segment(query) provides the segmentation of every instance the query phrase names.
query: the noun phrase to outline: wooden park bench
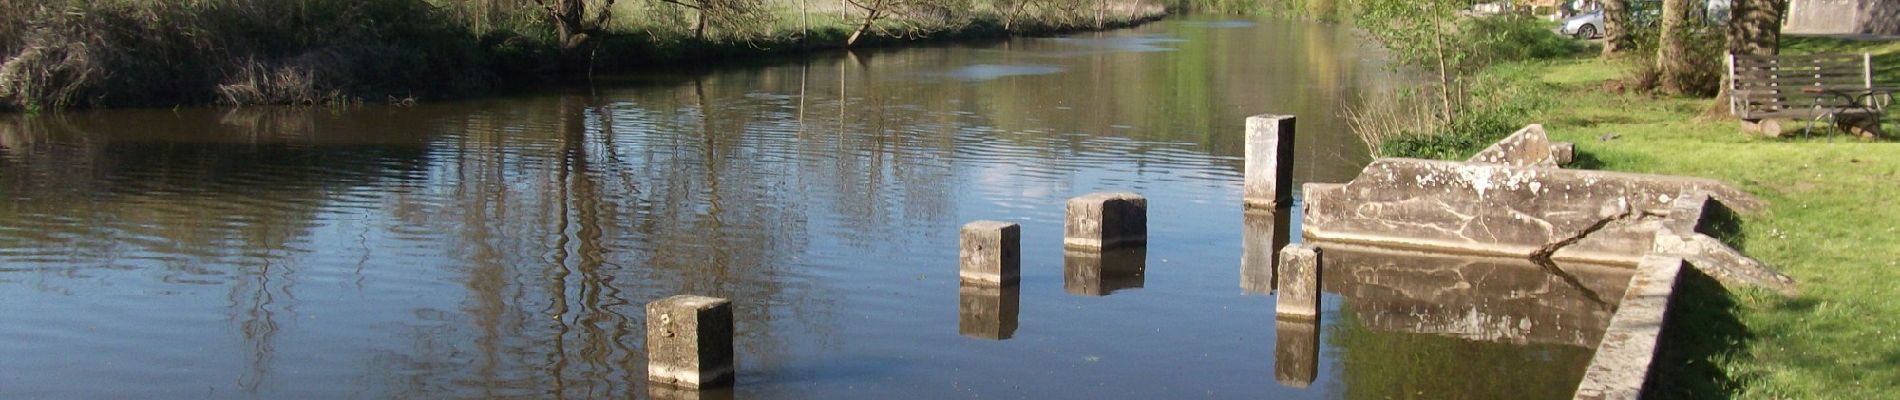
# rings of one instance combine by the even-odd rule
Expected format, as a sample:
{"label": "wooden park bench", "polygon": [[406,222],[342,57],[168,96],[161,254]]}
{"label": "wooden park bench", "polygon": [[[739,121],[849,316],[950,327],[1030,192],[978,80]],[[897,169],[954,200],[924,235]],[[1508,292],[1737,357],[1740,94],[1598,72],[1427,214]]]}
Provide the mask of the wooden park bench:
{"label": "wooden park bench", "polygon": [[1804,132],[1811,131],[1814,124],[1826,121],[1850,133],[1870,137],[1880,135],[1879,120],[1895,89],[1875,86],[1872,77],[1873,68],[1870,54],[1847,54],[1776,55],[1770,56],[1730,54],[1727,59],[1731,112],[1744,120],[1746,126],[1758,128],[1771,136],[1780,135],[1781,128],[1779,120],[1802,120],[1808,124]]}

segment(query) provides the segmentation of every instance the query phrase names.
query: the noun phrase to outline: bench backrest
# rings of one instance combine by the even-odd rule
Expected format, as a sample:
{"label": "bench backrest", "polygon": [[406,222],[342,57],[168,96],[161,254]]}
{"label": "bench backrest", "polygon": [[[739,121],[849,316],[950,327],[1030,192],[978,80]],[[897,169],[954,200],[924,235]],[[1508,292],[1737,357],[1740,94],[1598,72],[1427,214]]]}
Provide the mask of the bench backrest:
{"label": "bench backrest", "polygon": [[1776,55],[1772,56],[1729,54],[1727,59],[1731,97],[1731,112],[1744,119],[1758,119],[1750,117],[1773,117],[1812,112],[1817,108],[1835,108],[1846,105],[1848,100],[1836,95],[1829,95],[1802,91],[1803,86],[1837,90],[1856,90],[1872,88],[1872,67],[1870,54],[1847,54]]}

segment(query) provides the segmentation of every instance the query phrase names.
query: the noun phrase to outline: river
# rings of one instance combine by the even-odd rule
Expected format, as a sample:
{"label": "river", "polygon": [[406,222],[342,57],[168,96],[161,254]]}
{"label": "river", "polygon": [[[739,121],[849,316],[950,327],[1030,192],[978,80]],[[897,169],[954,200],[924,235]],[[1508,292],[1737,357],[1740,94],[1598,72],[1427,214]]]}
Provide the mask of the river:
{"label": "river", "polygon": [[[1344,122],[1343,110],[1401,89],[1376,52],[1345,27],[1300,22],[1184,17],[1121,31],[815,55],[701,72],[602,78],[595,88],[398,107],[114,110],[0,119],[0,398],[645,398],[644,303],[685,292],[733,299],[737,323],[738,379],[731,391],[705,394],[749,398],[1567,398],[1590,355],[1597,314],[1573,315],[1407,291],[1411,281],[1521,295],[1554,285],[1539,273],[1506,282],[1444,275],[1435,260],[1329,275],[1320,326],[1287,326],[1241,260],[1257,217],[1242,218],[1240,184],[1245,116],[1286,112],[1299,116],[1296,181],[1340,183],[1370,159]],[[1137,191],[1149,197],[1150,240],[1138,276],[1100,286],[1067,282],[1061,240],[1065,198],[1108,189]],[[957,273],[958,226],[981,218],[1022,223],[1022,276],[1019,288],[1004,293],[960,290]],[[1381,279],[1385,270],[1430,277]]]}

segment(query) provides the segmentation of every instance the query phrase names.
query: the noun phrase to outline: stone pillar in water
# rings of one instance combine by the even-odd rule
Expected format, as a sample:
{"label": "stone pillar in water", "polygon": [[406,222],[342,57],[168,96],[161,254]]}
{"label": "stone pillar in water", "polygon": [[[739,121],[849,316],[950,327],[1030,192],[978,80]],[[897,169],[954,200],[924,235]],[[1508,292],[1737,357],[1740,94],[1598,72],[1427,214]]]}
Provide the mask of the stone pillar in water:
{"label": "stone pillar in water", "polygon": [[1020,308],[1020,291],[1018,285],[985,285],[966,282],[960,285],[959,296],[959,333],[964,336],[986,339],[1003,340],[1012,337],[1017,327]]}
{"label": "stone pillar in water", "polygon": [[1267,295],[1277,288],[1277,268],[1279,259],[1276,251],[1290,242],[1290,220],[1291,210],[1288,206],[1263,209],[1248,209],[1243,214],[1243,228],[1240,285],[1244,293]]}
{"label": "stone pillar in water", "polygon": [[1298,388],[1308,387],[1317,377],[1317,367],[1319,356],[1318,316],[1312,319],[1300,318],[1276,318],[1276,335],[1274,372],[1276,380],[1283,386]]}
{"label": "stone pillar in water", "polygon": [[1263,208],[1267,209],[1292,205],[1292,183],[1295,116],[1289,115],[1259,115],[1246,118],[1243,200],[1246,208]]}
{"label": "stone pillar in water", "polygon": [[1000,221],[980,220],[963,225],[960,232],[960,280],[966,283],[994,285],[1015,284],[1020,278],[1020,228],[1018,224]]}
{"label": "stone pillar in water", "polygon": [[734,325],[730,302],[725,299],[688,295],[677,295],[647,304],[647,349],[649,381],[657,385],[666,385],[688,389],[716,386],[730,383],[734,374]]}
{"label": "stone pillar in water", "polygon": [[1276,309],[1277,318],[1299,318],[1314,319],[1318,316],[1320,292],[1321,253],[1318,248],[1302,244],[1290,244],[1280,251],[1279,288]]}
{"label": "stone pillar in water", "polygon": [[1064,264],[1064,290],[1071,294],[1085,296],[1105,296],[1119,290],[1144,287],[1145,281],[1145,264],[1146,250],[1145,246],[1137,246],[1104,251],[1072,250],[1065,251]]}
{"label": "stone pillar in water", "polygon": [[1146,244],[1146,200],[1140,194],[1120,192],[1116,193],[1093,193],[1068,199],[1064,244],[1069,250],[1099,250]]}

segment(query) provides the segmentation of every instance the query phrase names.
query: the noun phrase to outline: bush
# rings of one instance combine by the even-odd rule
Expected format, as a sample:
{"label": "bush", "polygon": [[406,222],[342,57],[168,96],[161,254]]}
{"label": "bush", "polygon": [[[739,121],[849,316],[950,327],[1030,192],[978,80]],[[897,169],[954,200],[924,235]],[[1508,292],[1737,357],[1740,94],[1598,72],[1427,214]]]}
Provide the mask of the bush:
{"label": "bush", "polygon": [[1381,156],[1455,160],[1466,159],[1531,122],[1531,118],[1548,106],[1548,98],[1542,91],[1547,90],[1544,86],[1534,83],[1514,65],[1491,69],[1488,73],[1479,75],[1470,91],[1470,99],[1463,114],[1448,126],[1426,125],[1396,134],[1375,146],[1376,153]]}
{"label": "bush", "polygon": [[484,76],[470,73],[481,69],[471,35],[422,0],[209,0],[188,2],[51,0],[30,6],[14,5],[0,25],[9,52],[0,66],[0,101],[18,108],[157,105],[216,101],[235,104],[323,102],[341,100],[345,94],[453,93],[482,86],[482,82],[445,77]]}
{"label": "bush", "polygon": [[1583,43],[1557,34],[1549,22],[1528,16],[1508,15],[1473,18],[1466,21],[1461,28],[1462,43],[1468,43],[1473,46],[1479,63],[1483,65],[1539,59],[1548,59],[1578,54],[1587,48]]}

